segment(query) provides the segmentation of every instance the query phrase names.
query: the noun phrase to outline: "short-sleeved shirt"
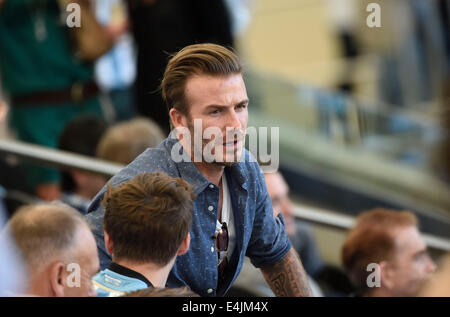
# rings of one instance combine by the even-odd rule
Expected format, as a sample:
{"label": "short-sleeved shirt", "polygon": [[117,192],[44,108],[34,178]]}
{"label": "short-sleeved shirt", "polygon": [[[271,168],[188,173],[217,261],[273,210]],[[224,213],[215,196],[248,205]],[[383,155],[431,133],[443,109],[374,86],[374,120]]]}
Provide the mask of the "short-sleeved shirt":
{"label": "short-sleeved shirt", "polygon": [[127,293],[150,287],[153,287],[152,283],[143,275],[135,271],[113,262],[111,262],[107,269],[103,270],[93,277],[93,281],[98,297],[116,297],[125,295]]}
{"label": "short-sleeved shirt", "polygon": [[[185,254],[177,257],[176,261],[167,281],[166,287],[178,287],[187,286],[201,296],[223,296],[237,277],[242,267],[245,256],[249,257],[254,266],[259,268],[273,265],[282,259],[291,248],[289,240],[285,232],[282,220],[273,217],[272,203],[267,192],[263,173],[257,162],[245,149],[241,161],[232,166],[227,166],[224,171],[226,176],[232,204],[236,241],[228,266],[224,283],[218,290],[218,259],[215,242],[215,232],[218,215],[218,208],[220,191],[219,187],[208,180],[204,176],[189,158],[176,138],[172,134],[156,148],[149,148],[110,180],[109,184],[115,186],[144,172],[162,171],[173,177],[181,177],[194,187],[196,198],[194,202],[193,221],[190,233],[191,237],[190,250]],[[87,219],[93,226],[93,232],[98,244],[101,268],[105,267],[111,259],[105,248],[103,233],[103,221],[104,209],[101,205],[106,186],[96,195],[88,209]],[[177,151],[184,159],[180,161],[172,159]]]}

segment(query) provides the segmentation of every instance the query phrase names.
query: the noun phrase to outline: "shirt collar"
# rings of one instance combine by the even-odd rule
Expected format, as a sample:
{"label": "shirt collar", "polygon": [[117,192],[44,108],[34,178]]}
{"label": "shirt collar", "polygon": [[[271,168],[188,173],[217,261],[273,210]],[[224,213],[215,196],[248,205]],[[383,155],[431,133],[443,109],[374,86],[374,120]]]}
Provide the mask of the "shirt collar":
{"label": "shirt collar", "polygon": [[178,140],[172,132],[166,140],[166,146],[170,156],[171,155],[172,149],[176,144],[181,149],[182,153],[180,151],[180,157],[183,157],[183,160],[175,163],[180,174],[180,177],[186,181],[194,187],[195,194],[198,195],[211,183],[200,171],[197,167],[191,160],[189,156],[181,145]]}
{"label": "shirt collar", "polygon": [[132,278],[138,279],[145,283],[148,287],[153,287],[152,283],[143,275],[142,274],[113,262],[111,262],[108,267],[108,271],[109,270],[118,274]]}

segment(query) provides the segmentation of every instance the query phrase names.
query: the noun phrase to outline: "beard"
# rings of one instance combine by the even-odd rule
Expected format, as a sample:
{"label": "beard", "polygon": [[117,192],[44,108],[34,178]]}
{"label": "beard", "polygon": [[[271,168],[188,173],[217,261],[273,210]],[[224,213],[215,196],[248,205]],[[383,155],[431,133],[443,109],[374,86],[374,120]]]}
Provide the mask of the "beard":
{"label": "beard", "polygon": [[229,167],[234,165],[238,163],[238,161],[228,162],[218,162],[214,161],[210,164],[213,164],[219,166]]}
{"label": "beard", "polygon": [[[214,138],[206,139],[208,140],[203,139],[204,130],[198,131],[193,131],[195,130],[191,120],[188,120],[188,126],[191,136],[191,145],[192,153],[194,158],[202,158],[200,161],[219,166],[232,166],[238,163],[242,157],[245,140],[245,130],[239,129],[227,129],[227,133],[225,139],[225,144],[221,133],[218,135],[214,133]],[[201,133],[201,145],[199,146],[195,141],[196,137],[195,133]]]}

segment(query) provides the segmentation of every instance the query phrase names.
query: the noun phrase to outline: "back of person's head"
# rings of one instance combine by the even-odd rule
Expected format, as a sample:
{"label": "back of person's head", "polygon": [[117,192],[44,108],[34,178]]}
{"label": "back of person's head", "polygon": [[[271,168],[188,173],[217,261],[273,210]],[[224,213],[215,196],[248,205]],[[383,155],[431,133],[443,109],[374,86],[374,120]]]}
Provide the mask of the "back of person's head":
{"label": "back of person's head", "polygon": [[[183,179],[171,177],[161,172],[141,174],[126,182],[114,187],[109,186],[105,195],[103,202],[105,209],[104,221],[105,241],[107,248],[112,250],[114,261],[128,260],[137,263],[153,263],[162,267],[168,264],[178,253],[182,242],[187,241],[186,252],[189,245],[189,234],[192,218],[194,194],[190,187]],[[112,248],[108,247],[108,240],[112,241]]]}
{"label": "back of person's head", "polygon": [[156,288],[151,287],[127,293],[124,297],[201,297],[187,287],[171,288],[165,287],[167,288]]}
{"label": "back of person's head", "polygon": [[97,272],[99,265],[96,243],[91,231],[81,215],[74,209],[65,204],[41,204],[24,206],[15,213],[8,223],[6,229],[12,236],[27,266],[30,277],[29,291],[34,295],[45,296],[94,296],[95,294],[90,278]]}
{"label": "back of person's head", "polygon": [[[356,220],[355,226],[351,229],[342,249],[342,261],[344,266],[355,286],[362,295],[369,295],[383,287],[383,296],[411,296],[413,291],[417,289],[422,281],[427,278],[434,269],[434,264],[428,256],[426,246],[418,230],[418,220],[412,212],[391,210],[380,208],[360,213]],[[374,269],[369,264],[375,265],[379,270],[381,285],[369,285],[368,281]]]}
{"label": "back of person's head", "polygon": [[132,162],[134,159],[148,148],[157,146],[164,138],[164,134],[159,126],[152,120],[145,118],[137,118],[126,121],[114,125],[107,130],[99,142],[97,149],[97,157],[106,160],[126,165]]}
{"label": "back of person's head", "polygon": [[190,113],[185,96],[185,91],[186,81],[194,75],[227,76],[242,73],[242,65],[238,56],[231,50],[225,47],[215,44],[207,43],[190,45],[185,47],[171,57],[164,73],[161,85],[162,96],[166,103],[169,110],[174,108],[182,114],[186,116]]}
{"label": "back of person's head", "polygon": [[[59,137],[58,149],[95,158],[98,143],[108,127],[106,121],[96,116],[89,114],[84,114],[76,117],[69,121]],[[89,181],[85,184],[77,184],[76,175],[66,172],[62,172],[62,182],[61,186],[63,191],[70,192],[76,191],[77,186],[82,186],[89,185]]]}

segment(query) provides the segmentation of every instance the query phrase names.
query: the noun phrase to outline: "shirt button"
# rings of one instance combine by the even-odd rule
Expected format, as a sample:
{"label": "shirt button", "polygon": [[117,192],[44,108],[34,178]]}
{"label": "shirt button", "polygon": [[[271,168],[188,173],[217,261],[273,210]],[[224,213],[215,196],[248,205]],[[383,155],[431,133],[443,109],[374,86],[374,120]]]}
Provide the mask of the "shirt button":
{"label": "shirt button", "polygon": [[213,189],[215,187],[213,186],[215,185],[211,184],[210,183],[209,188]]}
{"label": "shirt button", "polygon": [[211,252],[214,252],[214,247],[211,247]]}
{"label": "shirt button", "polygon": [[214,207],[213,206],[209,206],[208,209],[209,211],[213,211]]}
{"label": "shirt button", "polygon": [[213,289],[209,289],[208,288],[207,293],[211,294],[213,291]]}

